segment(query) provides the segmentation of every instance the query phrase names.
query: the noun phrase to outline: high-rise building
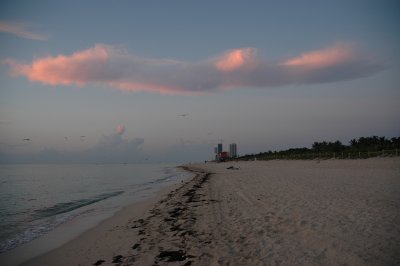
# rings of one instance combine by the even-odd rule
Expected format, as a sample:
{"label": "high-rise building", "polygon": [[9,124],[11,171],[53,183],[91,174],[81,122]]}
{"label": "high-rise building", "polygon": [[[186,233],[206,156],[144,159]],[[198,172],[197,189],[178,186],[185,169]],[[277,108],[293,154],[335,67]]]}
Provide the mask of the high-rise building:
{"label": "high-rise building", "polygon": [[231,145],[230,143],[230,157],[232,158],[236,158],[237,156],[237,147],[236,143],[232,143]]}
{"label": "high-rise building", "polygon": [[214,147],[214,159],[217,160],[218,160],[218,147]]}
{"label": "high-rise building", "polygon": [[222,152],[223,151],[223,147],[222,143],[220,143],[217,145],[218,149],[218,154]]}

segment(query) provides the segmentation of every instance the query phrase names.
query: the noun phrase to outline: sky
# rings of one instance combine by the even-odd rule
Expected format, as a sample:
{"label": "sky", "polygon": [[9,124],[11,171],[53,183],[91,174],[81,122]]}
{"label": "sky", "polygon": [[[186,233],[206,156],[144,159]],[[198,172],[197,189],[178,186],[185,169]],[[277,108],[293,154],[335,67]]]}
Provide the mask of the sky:
{"label": "sky", "polygon": [[175,163],[196,162],[212,159],[214,146],[221,141],[226,151],[231,143],[236,143],[239,155],[298,147],[310,147],[314,141],[342,141],[345,145],[353,138],[376,135],[390,138],[400,136],[400,2],[393,0],[355,1],[147,1],[12,1],[0,2],[0,163]]}

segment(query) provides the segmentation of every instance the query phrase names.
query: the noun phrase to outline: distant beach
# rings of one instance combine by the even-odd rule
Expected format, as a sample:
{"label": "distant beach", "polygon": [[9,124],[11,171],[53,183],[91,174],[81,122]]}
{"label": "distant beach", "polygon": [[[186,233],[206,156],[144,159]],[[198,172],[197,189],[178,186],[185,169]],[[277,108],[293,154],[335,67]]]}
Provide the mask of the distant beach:
{"label": "distant beach", "polygon": [[400,265],[400,157],[353,160],[266,161],[213,163],[188,165],[184,168],[193,173],[193,179],[159,192],[158,197],[127,207],[109,219],[58,249],[30,261],[24,265],[112,265],[120,263],[124,265],[352,265]]}

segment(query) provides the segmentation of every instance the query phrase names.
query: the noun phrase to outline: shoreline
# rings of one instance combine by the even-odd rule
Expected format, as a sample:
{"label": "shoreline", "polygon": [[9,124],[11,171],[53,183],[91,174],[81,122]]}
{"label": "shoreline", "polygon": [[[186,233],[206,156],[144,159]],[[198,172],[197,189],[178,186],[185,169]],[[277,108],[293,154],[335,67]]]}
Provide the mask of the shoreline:
{"label": "shoreline", "polygon": [[[35,266],[50,264],[65,265],[113,265],[116,263],[136,264],[136,257],[140,254],[140,259],[145,265],[153,263],[154,257],[162,256],[170,261],[186,259],[185,255],[179,252],[177,253],[166,254],[161,251],[157,255],[141,254],[140,252],[146,244],[145,236],[145,231],[154,229],[158,225],[162,225],[156,217],[166,219],[161,213],[175,217],[180,216],[182,210],[176,207],[171,201],[178,199],[184,194],[188,198],[189,202],[197,202],[195,192],[189,188],[194,187],[199,188],[207,181],[209,174],[196,170],[186,166],[178,167],[192,174],[187,180],[162,189],[157,196],[142,202],[128,206],[118,212],[112,217],[102,222],[94,228],[90,229],[64,245],[49,252],[25,262],[20,265]],[[176,224],[177,220],[173,218],[172,232],[181,233],[183,229]],[[150,247],[149,250],[153,250],[155,243],[151,241],[147,243]],[[190,230],[184,233],[191,234]],[[170,241],[167,237],[165,240]]]}
{"label": "shoreline", "polygon": [[254,265],[277,264],[324,265],[328,264],[373,265],[381,264],[392,265],[400,263],[400,258],[397,252],[400,247],[400,158],[376,158],[363,160],[283,161],[234,162],[197,164],[181,167],[193,175],[179,184],[164,190],[151,200],[124,208],[116,215],[63,246],[28,262],[23,265],[179,265],[216,265],[227,264]]}
{"label": "shoreline", "polygon": [[[43,262],[52,261],[54,265],[61,265],[60,258],[64,258],[66,261],[64,265],[70,265],[70,258],[69,254],[76,252],[75,247],[78,247],[83,250],[88,246],[96,242],[99,235],[107,238],[111,237],[105,231],[113,231],[116,224],[124,225],[131,217],[139,217],[146,216],[146,214],[154,205],[158,201],[166,195],[173,189],[192,178],[191,174],[186,174],[186,177],[179,179],[161,187],[155,189],[152,195],[137,199],[137,201],[121,207],[120,209],[110,214],[105,213],[101,216],[87,217],[83,220],[79,218],[78,220],[74,219],[63,224],[59,227],[45,235],[33,240],[14,249],[0,254],[0,264],[5,266],[22,265],[45,265]],[[112,237],[113,246],[119,246],[113,239],[118,236],[116,234]],[[92,263],[86,263],[83,265],[92,265]],[[101,252],[108,252],[108,249]],[[176,165],[175,168],[180,168]]]}

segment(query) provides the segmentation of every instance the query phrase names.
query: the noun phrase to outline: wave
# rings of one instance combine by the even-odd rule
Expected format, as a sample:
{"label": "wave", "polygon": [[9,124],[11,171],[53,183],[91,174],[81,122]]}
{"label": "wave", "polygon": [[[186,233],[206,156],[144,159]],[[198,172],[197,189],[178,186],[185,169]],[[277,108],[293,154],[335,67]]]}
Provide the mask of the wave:
{"label": "wave", "polygon": [[186,172],[179,172],[176,167],[164,167],[163,169],[163,173],[166,175],[163,177],[159,178],[152,182],[149,183],[152,184],[167,182],[171,180],[177,179],[190,175]]}
{"label": "wave", "polygon": [[123,191],[116,191],[118,192],[107,193],[101,194],[88,199],[82,199],[69,202],[55,204],[54,206],[48,207],[41,209],[35,210],[35,216],[38,218],[43,218],[60,214],[69,212],[74,210],[94,203],[113,197],[117,196],[125,192]]}
{"label": "wave", "polygon": [[0,239],[0,253],[13,249],[23,244],[31,241],[49,232],[58,226],[86,212],[90,212],[92,210],[79,213],[68,213],[72,211],[80,208],[124,193],[124,191],[118,191],[110,193],[103,193],[87,199],[82,199],[63,203],[59,203],[52,206],[41,209],[35,210],[32,218],[30,226],[9,238]]}
{"label": "wave", "polygon": [[37,221],[33,224],[16,234],[7,238],[0,239],[0,254],[7,251],[15,248],[31,241],[49,232],[58,226],[72,219],[79,215],[77,214],[70,215],[66,214],[55,216],[55,219],[42,219]]}
{"label": "wave", "polygon": [[177,175],[169,175],[161,178],[159,178],[152,182],[154,184],[158,183],[162,183],[170,180],[174,178],[177,178]]}

